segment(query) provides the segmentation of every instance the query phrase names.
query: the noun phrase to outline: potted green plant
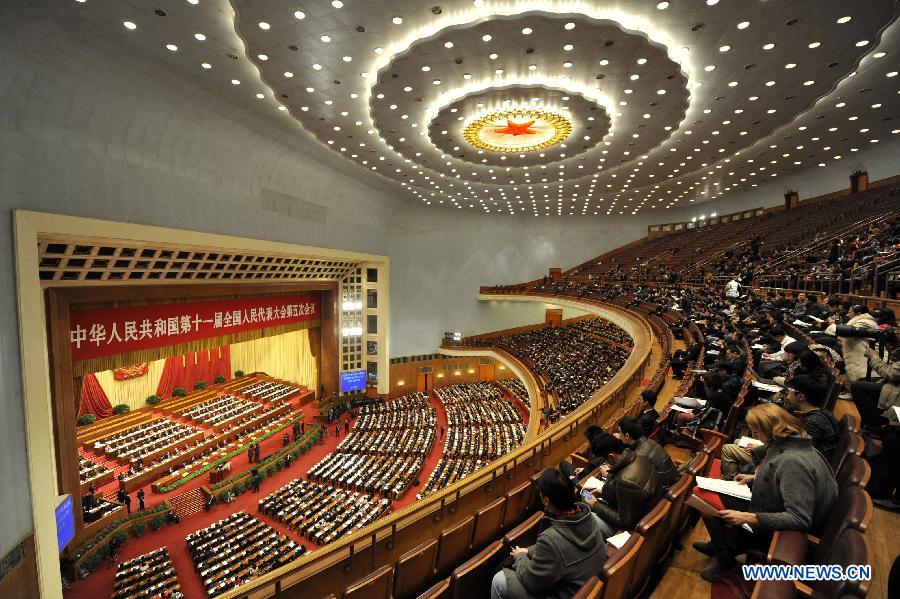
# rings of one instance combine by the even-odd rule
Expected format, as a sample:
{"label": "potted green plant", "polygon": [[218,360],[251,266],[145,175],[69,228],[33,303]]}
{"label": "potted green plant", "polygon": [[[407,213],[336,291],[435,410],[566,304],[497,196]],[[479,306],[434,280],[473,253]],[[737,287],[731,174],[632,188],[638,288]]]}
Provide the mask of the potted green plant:
{"label": "potted green plant", "polygon": [[147,404],[152,406],[157,404],[160,403],[161,399],[159,396],[154,394],[147,397],[146,402]]}
{"label": "potted green plant", "polygon": [[226,377],[223,375],[216,375],[214,379],[214,383],[217,384],[221,384],[226,382]]}
{"label": "potted green plant", "polygon": [[128,405],[124,404],[117,404],[113,409],[113,413],[118,415],[119,414],[123,414],[128,413],[130,409]]}
{"label": "potted green plant", "polygon": [[181,387],[175,387],[172,392],[172,396],[175,397],[182,397],[187,395],[187,392],[185,388]]}
{"label": "potted green plant", "polygon": [[194,389],[197,390],[201,390],[207,388],[208,384],[206,381],[201,381],[195,382]]}
{"label": "potted green plant", "polygon": [[87,413],[80,416],[78,420],[78,425],[83,426],[92,424],[96,422],[96,416],[89,413]]}
{"label": "potted green plant", "polygon": [[245,376],[245,375],[244,371],[240,370],[236,370],[235,373],[234,373],[237,378]]}

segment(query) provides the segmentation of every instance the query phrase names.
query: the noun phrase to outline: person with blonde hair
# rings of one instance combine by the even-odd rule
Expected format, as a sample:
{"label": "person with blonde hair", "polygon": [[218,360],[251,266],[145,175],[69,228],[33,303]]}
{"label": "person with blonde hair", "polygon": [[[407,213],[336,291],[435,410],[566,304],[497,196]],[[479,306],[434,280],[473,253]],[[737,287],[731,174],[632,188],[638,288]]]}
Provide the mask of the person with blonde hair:
{"label": "person with blonde hair", "polygon": [[[769,403],[751,407],[747,414],[746,420],[752,435],[769,446],[766,457],[754,474],[738,474],[734,481],[752,486],[752,496],[749,502],[725,495],[720,496],[726,509],[719,511],[719,518],[703,518],[712,540],[705,543],[693,543],[697,550],[714,558],[708,567],[701,572],[701,576],[708,581],[713,581],[736,565],[736,556],[750,549],[767,550],[775,530],[796,530],[815,534],[822,528],[837,498],[838,490],[834,474],[822,454],[813,447],[812,441],[797,418],[779,406]],[[752,534],[741,526],[745,524],[753,530]]]}

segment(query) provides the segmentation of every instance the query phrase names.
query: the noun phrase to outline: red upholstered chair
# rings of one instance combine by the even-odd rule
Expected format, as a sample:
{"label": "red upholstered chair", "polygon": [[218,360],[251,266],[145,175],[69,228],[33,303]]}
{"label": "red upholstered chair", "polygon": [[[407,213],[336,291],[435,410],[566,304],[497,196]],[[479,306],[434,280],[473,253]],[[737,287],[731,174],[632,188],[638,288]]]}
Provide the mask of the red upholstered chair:
{"label": "red upholstered chair", "polygon": [[394,577],[394,599],[408,599],[413,597],[430,582],[434,574],[434,566],[437,550],[437,541],[432,539],[414,548],[400,556],[395,566]]}
{"label": "red upholstered chair", "polygon": [[385,565],[347,587],[342,595],[342,599],[391,599],[393,567]]}

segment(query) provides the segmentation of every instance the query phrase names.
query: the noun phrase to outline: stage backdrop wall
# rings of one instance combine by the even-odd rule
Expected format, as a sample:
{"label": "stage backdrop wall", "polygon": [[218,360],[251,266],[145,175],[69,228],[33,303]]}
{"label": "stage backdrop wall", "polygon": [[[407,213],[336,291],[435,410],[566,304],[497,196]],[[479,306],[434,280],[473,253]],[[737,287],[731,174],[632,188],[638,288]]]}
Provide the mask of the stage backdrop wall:
{"label": "stage backdrop wall", "polygon": [[110,370],[96,373],[97,379],[112,405],[125,404],[132,410],[146,406],[146,398],[155,394],[166,360],[160,359],[149,363],[149,369],[146,375],[126,380],[115,380],[114,371]]}
{"label": "stage backdrop wall", "polygon": [[242,370],[247,373],[259,371],[289,382],[297,383],[313,390],[318,389],[318,378],[319,328],[314,328],[295,331],[275,336],[230,345],[232,371]]}

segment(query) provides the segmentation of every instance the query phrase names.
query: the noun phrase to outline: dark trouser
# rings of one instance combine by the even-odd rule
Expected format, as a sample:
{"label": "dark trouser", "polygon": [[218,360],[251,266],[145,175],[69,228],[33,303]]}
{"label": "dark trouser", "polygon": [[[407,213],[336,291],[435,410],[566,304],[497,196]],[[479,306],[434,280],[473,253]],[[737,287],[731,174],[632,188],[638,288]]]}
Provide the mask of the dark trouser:
{"label": "dark trouser", "polygon": [[881,414],[884,412],[878,408],[879,398],[883,383],[860,379],[851,384],[851,392],[852,398],[860,414],[862,424],[871,429],[877,429],[882,423]]}
{"label": "dark trouser", "polygon": [[[721,518],[709,517],[704,517],[703,520],[709,533],[715,557],[723,566],[728,567],[734,565],[736,556],[753,549],[767,551],[772,539],[773,532],[762,530],[756,526],[753,533],[749,533],[746,529],[729,525]],[[725,495],[719,495],[726,510],[748,511],[750,502]]]}

